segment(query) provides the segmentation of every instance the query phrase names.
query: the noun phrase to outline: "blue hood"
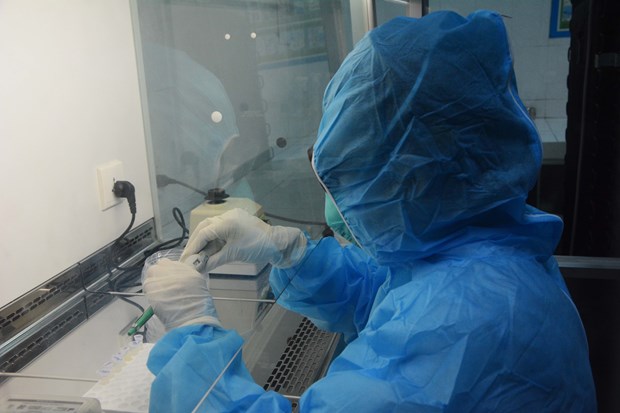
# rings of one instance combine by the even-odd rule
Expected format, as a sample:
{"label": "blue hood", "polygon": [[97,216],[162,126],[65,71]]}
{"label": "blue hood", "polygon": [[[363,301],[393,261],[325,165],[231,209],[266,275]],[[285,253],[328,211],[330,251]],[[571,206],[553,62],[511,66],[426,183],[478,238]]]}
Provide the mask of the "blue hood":
{"label": "blue hood", "polygon": [[434,12],[420,19],[397,18],[368,33],[348,56],[326,89],[323,105],[323,115],[314,149],[313,167],[359,244],[381,264],[396,263],[444,252],[481,240],[492,240],[509,245],[518,243],[534,250],[534,255],[549,256],[556,246],[562,227],[561,219],[526,206],[528,191],[535,185],[543,151],[537,131],[518,96],[507,35],[501,16],[493,12],[479,11],[465,18],[453,12]]}

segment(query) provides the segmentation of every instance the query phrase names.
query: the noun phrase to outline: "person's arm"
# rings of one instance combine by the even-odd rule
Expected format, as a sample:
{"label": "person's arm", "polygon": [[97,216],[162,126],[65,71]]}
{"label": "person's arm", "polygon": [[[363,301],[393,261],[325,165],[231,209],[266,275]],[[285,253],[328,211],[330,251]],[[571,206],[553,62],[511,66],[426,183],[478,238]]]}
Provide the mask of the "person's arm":
{"label": "person's arm", "polygon": [[[158,341],[150,353],[147,366],[156,377],[151,387],[150,412],[192,412],[197,405],[202,406],[198,411],[290,412],[290,402],[273,392],[266,392],[254,382],[244,365],[241,356],[242,338],[235,332],[222,329],[207,284],[207,280],[191,266],[161,258],[157,263],[146,268],[143,288],[154,312],[163,323],[168,333]],[[202,404],[201,400],[213,383],[217,383],[217,391]],[[222,372],[222,380],[218,381]]]}
{"label": "person's arm", "polygon": [[[151,352],[148,361],[148,368],[156,377],[151,386],[149,411],[153,413],[190,413],[198,406],[197,412],[291,412],[291,403],[282,396],[272,391],[267,392],[253,380],[243,362],[240,349],[243,344],[242,338],[235,332],[207,325],[193,325],[174,329],[159,340]],[[206,396],[214,382],[213,391]]]}
{"label": "person's arm", "polygon": [[274,268],[270,280],[279,304],[309,317],[321,328],[344,333],[347,338],[354,337],[365,324],[377,290],[387,277],[386,270],[380,267],[363,251],[353,246],[342,248],[334,238],[325,238],[318,242],[310,240],[297,228],[271,226],[242,210],[235,209],[216,217],[204,220],[193,232],[184,250],[181,260],[205,249],[210,250],[211,254],[205,266],[207,272],[220,265],[236,261],[255,263],[270,263]]}
{"label": "person's arm", "polygon": [[[460,366],[468,360],[481,358],[468,357],[469,342],[461,340],[460,334],[448,334],[436,324],[438,320],[425,314],[415,312],[416,317],[395,316],[393,304],[402,300],[389,299],[377,308],[380,317],[373,317],[367,326],[332,363],[326,376],[311,385],[302,395],[299,406],[299,413],[336,412],[380,412],[401,409],[408,411],[438,412],[447,404],[456,384]],[[242,339],[237,333],[208,325],[192,325],[173,329],[158,341],[150,354],[147,366],[156,376],[151,388],[150,412],[190,413],[198,406],[197,412],[263,412],[278,413],[291,411],[290,402],[283,396],[272,391],[267,392],[253,380],[243,362],[241,351]],[[421,319],[430,320],[423,330],[416,330],[415,324]],[[481,335],[476,341],[485,340],[486,335]],[[476,350],[473,354],[487,354]]]}
{"label": "person's arm", "polygon": [[352,245],[342,248],[335,238],[327,237],[317,242],[309,241],[307,246],[305,255],[298,265],[286,269],[274,268],[270,276],[270,283],[279,305],[308,317],[321,329],[344,333],[348,339],[357,335],[365,325],[377,292],[386,279],[387,271],[385,267],[378,266],[375,261],[360,249]]}
{"label": "person's arm", "polygon": [[260,264],[270,264],[276,267],[284,268],[296,265],[304,255],[307,242],[306,236],[297,228],[278,226],[272,226],[242,209],[236,208],[214,217],[203,220],[193,231],[181,256],[180,261],[184,261],[189,257],[202,251],[208,251],[210,255],[201,271],[207,273],[220,266],[232,262],[242,262]]}
{"label": "person's arm", "polygon": [[[189,265],[163,259],[147,270],[143,286],[148,299],[155,313],[170,332],[160,339],[149,355],[148,367],[156,377],[151,388],[151,412],[191,412],[198,404],[203,411],[289,412],[292,406],[284,397],[273,392],[266,392],[254,382],[243,363],[240,350],[243,341],[236,332],[222,329],[219,325],[219,321],[204,277]],[[359,269],[376,267],[356,248],[341,249],[337,243],[332,245],[332,240],[326,240],[309,248],[304,268],[324,271],[321,276],[314,278],[308,275],[306,280],[296,278],[283,297],[290,299],[294,293],[300,294],[306,281],[319,295],[325,293],[321,288],[342,288],[340,293],[313,301],[315,306],[318,302],[326,318],[333,317],[336,325],[343,325],[354,331],[359,318],[365,318],[373,300],[357,298],[370,296],[371,286],[380,284],[367,281],[374,279]],[[327,282],[327,269],[335,266],[321,267],[318,263],[328,258],[339,261],[343,269],[340,276],[334,275],[333,283]],[[213,390],[206,399],[202,399],[212,386]],[[348,307],[341,311],[336,309],[340,305]],[[362,315],[357,317],[356,310]]]}
{"label": "person's arm", "polygon": [[[290,412],[292,406],[282,395],[266,391],[252,379],[243,362],[241,351],[243,339],[235,332],[221,328],[205,278],[189,265],[163,259],[147,269],[143,287],[152,308],[169,332],[159,340],[151,351],[147,365],[155,377],[151,387],[150,412],[192,412],[198,406],[197,412]],[[472,346],[470,338],[463,346],[460,333],[447,334],[443,324],[459,325],[460,313],[450,312],[454,320],[436,316],[437,310],[429,311],[427,300],[412,300],[410,288],[402,288],[398,293],[391,291],[377,307],[363,329],[332,363],[325,377],[309,387],[300,400],[300,412],[339,411],[387,411],[402,405],[404,394],[410,406],[434,406],[439,397],[453,384],[465,357],[463,352]],[[318,308],[331,308],[327,315],[336,320],[357,323],[355,311],[336,311],[340,304],[351,309],[368,308],[373,300],[356,299],[357,295],[364,295],[373,284],[365,281],[373,278],[352,270],[350,277],[334,276],[336,283],[327,282],[328,272],[317,279],[317,294],[329,294],[321,289],[339,286],[351,289],[351,293],[333,293],[333,304],[319,300]],[[359,252],[349,249],[342,250],[324,241],[312,247],[303,268],[308,270],[313,262],[316,269],[329,270],[325,258],[333,255],[340,265],[358,270],[361,264]],[[411,388],[410,382],[416,376],[424,383],[429,378],[438,378],[422,390]],[[442,299],[432,303],[444,313],[446,306]],[[313,279],[309,274],[306,280],[293,278],[294,282],[312,283]],[[351,260],[355,265],[345,264],[343,260]],[[292,288],[285,297],[298,290]],[[318,266],[321,261],[326,263],[324,267]],[[337,304],[342,297],[349,297]]]}

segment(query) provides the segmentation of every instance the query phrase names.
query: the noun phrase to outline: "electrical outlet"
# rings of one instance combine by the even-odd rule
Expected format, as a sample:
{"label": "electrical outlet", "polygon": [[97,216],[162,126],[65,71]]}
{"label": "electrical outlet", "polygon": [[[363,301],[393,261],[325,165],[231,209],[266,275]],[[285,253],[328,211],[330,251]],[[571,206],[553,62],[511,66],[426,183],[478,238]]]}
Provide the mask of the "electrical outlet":
{"label": "electrical outlet", "polygon": [[99,195],[100,205],[101,210],[103,211],[121,203],[123,198],[117,198],[113,192],[114,183],[118,180],[123,180],[124,175],[122,162],[116,160],[97,166],[97,175]]}

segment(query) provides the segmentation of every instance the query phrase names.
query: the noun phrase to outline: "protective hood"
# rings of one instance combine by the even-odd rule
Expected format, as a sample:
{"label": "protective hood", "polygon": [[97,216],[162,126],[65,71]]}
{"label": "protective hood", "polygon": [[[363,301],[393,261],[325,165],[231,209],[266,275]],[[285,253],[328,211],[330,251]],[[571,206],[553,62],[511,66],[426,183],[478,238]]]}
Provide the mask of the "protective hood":
{"label": "protective hood", "polygon": [[562,224],[558,218],[526,206],[525,201],[529,190],[534,186],[541,163],[542,149],[537,131],[518,96],[506,31],[501,16],[493,12],[479,11],[465,18],[453,12],[434,12],[420,19],[397,18],[368,33],[347,57],[327,87],[323,103],[323,116],[314,148],[313,167],[359,244],[380,263],[399,262],[432,255],[480,239],[506,238],[506,234],[533,239],[528,245],[542,255],[551,254],[559,238]]}

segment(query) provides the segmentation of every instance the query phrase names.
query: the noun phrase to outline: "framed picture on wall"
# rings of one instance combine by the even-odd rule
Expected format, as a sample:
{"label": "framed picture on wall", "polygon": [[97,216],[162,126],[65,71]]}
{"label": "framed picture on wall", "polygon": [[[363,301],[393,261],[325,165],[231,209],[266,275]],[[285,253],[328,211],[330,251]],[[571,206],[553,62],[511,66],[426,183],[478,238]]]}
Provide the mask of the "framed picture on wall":
{"label": "framed picture on wall", "polygon": [[552,4],[550,24],[550,31],[549,38],[564,37],[569,37],[570,35],[569,26],[572,15],[572,5],[571,0],[552,0]]}

